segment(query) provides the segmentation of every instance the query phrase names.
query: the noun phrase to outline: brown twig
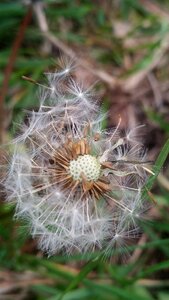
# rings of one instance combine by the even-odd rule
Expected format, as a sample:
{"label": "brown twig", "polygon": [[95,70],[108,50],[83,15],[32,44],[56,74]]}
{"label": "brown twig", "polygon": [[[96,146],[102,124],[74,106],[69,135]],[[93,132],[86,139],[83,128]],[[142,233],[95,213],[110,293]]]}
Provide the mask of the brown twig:
{"label": "brown twig", "polygon": [[81,58],[77,58],[77,54],[68,46],[52,34],[49,30],[47,21],[46,16],[43,9],[43,3],[39,2],[35,2],[37,3],[33,4],[33,9],[36,16],[37,22],[42,35],[48,42],[58,49],[60,49],[64,54],[73,59],[75,59],[76,58],[77,63],[82,66],[95,76],[100,79],[107,84],[112,88],[119,86],[120,84],[119,80],[106,72],[100,69],[99,69],[92,65],[86,60]]}
{"label": "brown twig", "polygon": [[154,68],[158,66],[167,50],[169,49],[169,34],[166,34],[165,38],[161,41],[161,45],[160,46],[152,55],[152,62],[143,69],[145,70],[141,70],[137,73],[129,77],[124,83],[124,88],[126,91],[130,91],[138,86],[139,83],[145,78],[146,78],[147,74],[153,70]]}
{"label": "brown twig", "polygon": [[146,287],[160,287],[169,286],[169,280],[166,280],[162,279],[162,280],[145,278],[146,279],[141,279],[136,281],[136,285],[138,286],[139,285]]}
{"label": "brown twig", "polygon": [[[100,69],[98,69],[93,66],[86,60],[80,58],[76,58],[77,63],[82,66],[91,73],[95,76],[100,79],[107,84],[112,88],[114,88],[120,85],[120,83],[118,79],[110,75],[106,72]],[[47,32],[43,34],[48,40],[50,42],[56,47],[60,49],[67,55],[73,59],[76,57],[77,57],[77,55],[72,49],[67,46],[53,35],[51,33]]]}
{"label": "brown twig", "polygon": [[[129,257],[128,263],[132,263],[131,264],[135,262],[136,261],[138,261],[143,252],[144,249],[139,246],[145,245],[148,239],[148,236],[145,234],[143,234],[138,242],[138,244],[137,244],[139,247],[135,249],[135,250],[130,258]],[[154,219],[160,218],[160,213],[159,208],[158,206],[154,206],[149,210],[148,215],[149,216]],[[154,202],[154,198],[152,201]],[[129,273],[132,274],[132,273],[133,272]]]}
{"label": "brown twig", "polygon": [[169,23],[169,12],[165,11],[157,4],[152,2],[153,1],[147,0],[139,0],[140,4],[143,5],[144,8],[151,13],[156,15],[164,19],[165,18]]}
{"label": "brown twig", "polygon": [[[123,81],[118,78],[112,76],[108,73],[96,67],[83,58],[78,58],[76,53],[68,46],[60,40],[49,31],[48,23],[43,8],[43,3],[38,2],[33,5],[34,13],[35,13],[39,28],[45,40],[47,40],[50,44],[59,49],[65,54],[71,58],[76,58],[77,63],[82,66],[86,69],[92,74],[107,84],[112,88],[120,88],[124,91],[130,92],[133,88],[137,87],[140,82],[146,77],[148,73],[154,69],[160,62],[162,57],[169,47],[169,35],[167,34],[165,38],[162,40],[161,45],[155,52],[153,55],[152,63],[143,70],[131,76],[127,79]],[[163,17],[163,11],[159,7],[154,4],[149,3],[149,1],[145,0],[140,0],[141,4],[145,4],[143,5],[152,12],[157,14]],[[165,18],[169,21],[168,14],[164,12]]]}
{"label": "brown twig", "polygon": [[[131,264],[138,260],[141,255],[143,251],[143,249],[138,247],[133,253],[131,257],[130,257],[128,261],[129,265],[131,262]],[[143,234],[139,241],[137,245],[140,246],[144,245],[147,241],[147,236],[144,234]]]}
{"label": "brown twig", "polygon": [[[37,17],[36,20],[38,24],[39,28],[41,28],[41,31],[44,32],[44,33],[49,31],[48,24],[42,9],[44,4],[42,1],[35,1],[33,5],[33,9],[36,16]],[[42,51],[45,55],[50,53],[51,51],[51,46],[52,46],[48,41],[47,39],[44,39],[43,43],[41,47],[41,53]]]}
{"label": "brown twig", "polygon": [[167,179],[161,172],[158,176],[157,181],[158,179],[158,181],[161,185],[163,187],[168,191],[169,191],[169,179]]}
{"label": "brown twig", "polygon": [[52,285],[54,282],[54,280],[50,279],[43,278],[36,274],[32,272],[28,271],[21,273],[20,274],[16,272],[6,271],[1,271],[0,274],[0,297],[12,292],[13,290],[20,289],[28,288],[30,286],[40,284],[45,284]]}
{"label": "brown twig", "polygon": [[[124,89],[128,91],[129,91],[136,87],[147,75],[150,72],[159,64],[162,58],[165,53],[169,48],[169,34],[166,34],[165,38],[161,41],[161,44],[159,48],[154,52],[151,64],[150,64],[145,68],[132,76],[129,77],[124,83]],[[165,19],[168,23],[169,21],[169,12],[165,12],[161,7],[154,3],[148,0],[139,0],[140,4],[144,6],[149,12],[154,14],[158,16],[162,19]]]}
{"label": "brown twig", "polygon": [[147,74],[147,78],[150,84],[154,97],[155,103],[157,108],[160,108],[162,106],[162,102],[163,102],[162,96],[160,88],[160,85],[158,81],[152,72],[149,72],[148,76]]}
{"label": "brown twig", "polygon": [[10,76],[12,72],[17,55],[19,49],[23,40],[25,32],[27,27],[30,22],[32,16],[32,12],[31,8],[29,8],[18,30],[16,37],[12,46],[12,51],[8,61],[8,63],[4,72],[4,78],[0,95],[0,126],[1,130],[0,141],[2,141],[5,128],[4,122],[5,116],[5,108],[4,103],[5,99],[8,89],[9,82]]}

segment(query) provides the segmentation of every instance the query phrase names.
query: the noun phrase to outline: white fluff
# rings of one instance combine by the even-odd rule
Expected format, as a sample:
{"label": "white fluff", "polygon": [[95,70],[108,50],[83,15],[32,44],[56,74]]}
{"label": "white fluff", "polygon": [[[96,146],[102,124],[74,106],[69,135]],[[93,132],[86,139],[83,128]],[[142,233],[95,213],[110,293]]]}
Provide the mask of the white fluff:
{"label": "white fluff", "polygon": [[[68,253],[93,251],[97,249],[107,252],[117,246],[121,247],[126,238],[131,239],[139,233],[138,222],[142,215],[145,208],[146,202],[141,199],[141,190],[146,178],[146,172],[142,166],[145,162],[145,155],[135,133],[134,129],[125,136],[120,136],[118,127],[108,132],[102,129],[101,123],[104,117],[101,113],[90,89],[86,90],[69,76],[73,66],[69,63],[65,68],[57,73],[47,73],[49,87],[40,88],[40,107],[38,111],[29,113],[29,124],[22,126],[22,133],[13,141],[14,151],[8,169],[8,174],[4,184],[8,194],[7,200],[16,203],[16,217],[27,219],[30,226],[31,234],[39,239],[39,247],[50,255],[60,251]],[[66,143],[69,134],[76,140],[84,138],[84,130],[88,123],[90,128],[87,134],[87,139],[93,154],[101,164],[107,161],[112,162],[113,169],[105,168],[101,175],[110,180],[111,190],[106,197],[102,193],[99,200],[90,195],[84,200],[79,192],[74,193],[70,190],[62,187],[55,178],[49,162],[54,153]],[[99,134],[99,139],[94,137]],[[64,127],[60,125],[64,123]]]}

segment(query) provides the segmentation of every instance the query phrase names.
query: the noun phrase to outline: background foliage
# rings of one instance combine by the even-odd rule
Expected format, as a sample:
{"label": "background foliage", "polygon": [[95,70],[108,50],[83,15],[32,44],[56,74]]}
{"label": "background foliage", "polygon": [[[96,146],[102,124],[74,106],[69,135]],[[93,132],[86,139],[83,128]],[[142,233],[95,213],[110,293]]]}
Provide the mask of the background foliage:
{"label": "background foliage", "polygon": [[[167,300],[169,296],[169,183],[168,177],[169,173],[167,156],[169,151],[169,142],[165,143],[169,134],[169,79],[169,59],[168,55],[169,45],[169,1],[128,0],[100,1],[56,0],[34,1],[13,1],[5,1],[0,2],[0,83],[1,87],[0,106],[0,139],[3,144],[8,142],[17,133],[17,124],[26,121],[26,109],[35,109],[38,105],[37,86],[23,80],[21,76],[27,76],[40,82],[44,81],[42,74],[46,71],[55,69],[58,57],[62,54],[74,53],[79,59],[77,74],[84,82],[91,83],[99,79],[97,87],[102,99],[101,104],[104,110],[109,110],[108,121],[103,125],[109,127],[117,125],[119,113],[122,118],[121,131],[139,124],[146,124],[144,140],[148,150],[149,158],[153,160],[159,155],[154,168],[156,175],[163,166],[162,171],[153,187],[152,192],[149,196],[152,207],[148,213],[147,221],[143,224],[143,234],[137,242],[128,248],[130,255],[126,255],[125,247],[115,252],[112,258],[107,260],[101,259],[98,253],[89,256],[79,255],[68,257],[60,254],[50,258],[45,257],[36,247],[36,241],[31,240],[25,224],[12,219],[14,208],[3,202],[5,197],[2,189],[0,207],[0,299],[71,300],[79,299],[136,300]],[[47,23],[47,28],[43,29],[38,21],[39,13],[39,6]],[[147,188],[151,188],[156,176],[147,183]],[[2,162],[0,176],[5,176]],[[3,147],[0,153],[2,161],[4,160]],[[55,44],[50,39],[50,34],[55,38]]]}

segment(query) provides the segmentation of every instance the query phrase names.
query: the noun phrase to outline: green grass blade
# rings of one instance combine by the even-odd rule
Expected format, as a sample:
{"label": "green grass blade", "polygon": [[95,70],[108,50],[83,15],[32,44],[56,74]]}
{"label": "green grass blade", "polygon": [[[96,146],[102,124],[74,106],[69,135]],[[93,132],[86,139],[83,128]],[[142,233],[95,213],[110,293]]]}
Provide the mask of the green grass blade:
{"label": "green grass blade", "polygon": [[147,190],[152,190],[150,189],[154,186],[153,185],[165,162],[169,153],[169,138],[164,145],[154,165],[152,170],[154,174],[150,176],[146,184],[143,189],[143,196],[146,196],[147,192]]}
{"label": "green grass blade", "polygon": [[149,267],[144,270],[143,270],[139,273],[137,278],[144,278],[144,277],[156,272],[167,269],[169,268],[169,260],[165,260],[167,261],[163,261],[159,263],[153,265]]}
{"label": "green grass blade", "polygon": [[80,282],[82,282],[83,279],[86,278],[86,277],[91,271],[98,263],[98,262],[97,258],[96,260],[93,260],[86,264],[78,274],[72,281],[68,286],[64,293],[62,295],[59,299],[59,300],[64,299],[64,296],[71,290],[77,287]]}

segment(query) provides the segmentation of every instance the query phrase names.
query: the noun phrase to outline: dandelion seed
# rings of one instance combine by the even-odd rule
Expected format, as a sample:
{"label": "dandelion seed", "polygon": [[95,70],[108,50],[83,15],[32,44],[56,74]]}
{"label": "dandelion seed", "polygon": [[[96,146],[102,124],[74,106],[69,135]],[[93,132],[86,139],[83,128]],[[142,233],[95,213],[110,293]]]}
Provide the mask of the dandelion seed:
{"label": "dandelion seed", "polygon": [[38,239],[40,248],[51,256],[60,251],[68,253],[93,251],[99,249],[107,252],[116,245],[123,245],[123,240],[137,235],[138,229],[138,221],[144,210],[145,200],[143,204],[141,197],[141,189],[147,177],[147,173],[153,172],[146,166],[145,153],[142,149],[142,145],[137,140],[134,128],[125,136],[121,136],[119,132],[120,120],[116,128],[108,132],[102,129],[101,123],[104,117],[99,113],[99,109],[89,89],[85,91],[70,77],[71,66],[70,62],[65,68],[57,73],[48,73],[49,87],[41,85],[41,101],[39,111],[29,113],[29,124],[24,126],[21,134],[13,141],[14,147],[14,152],[9,165],[7,177],[4,183],[8,194],[7,201],[16,201],[16,208],[15,217],[27,219],[30,224],[31,234]]}

